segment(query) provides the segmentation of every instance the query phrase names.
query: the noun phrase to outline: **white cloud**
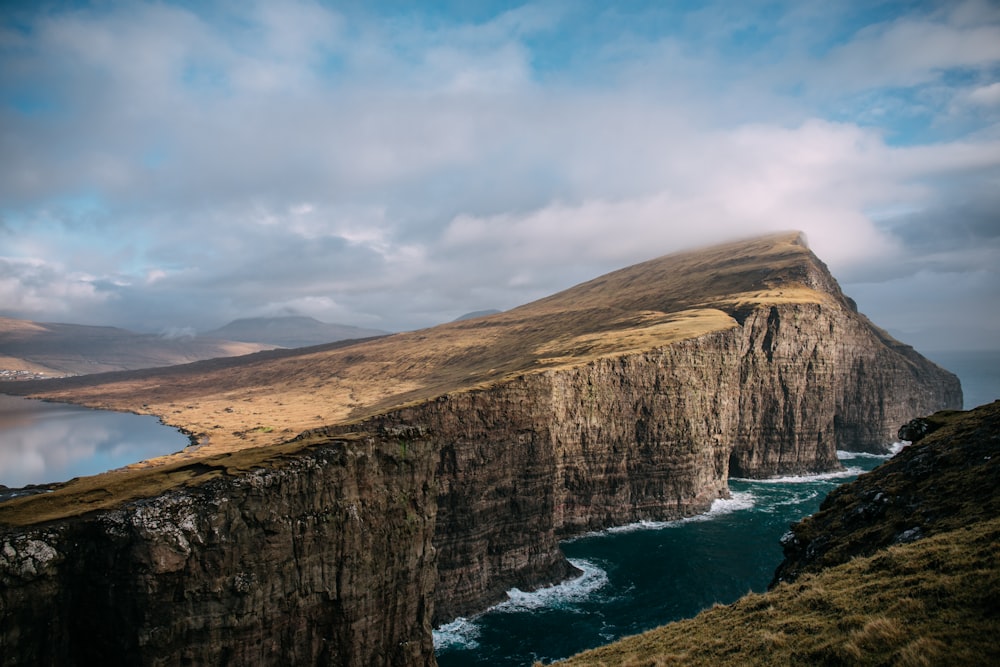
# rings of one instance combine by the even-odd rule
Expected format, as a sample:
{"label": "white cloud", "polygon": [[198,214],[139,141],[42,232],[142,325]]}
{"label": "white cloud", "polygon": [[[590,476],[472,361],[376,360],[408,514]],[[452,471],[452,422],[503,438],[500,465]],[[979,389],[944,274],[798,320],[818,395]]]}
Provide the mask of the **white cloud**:
{"label": "white cloud", "polygon": [[844,286],[856,300],[861,311],[878,317],[879,322],[904,341],[915,346],[919,350],[996,349],[996,332],[1000,330],[1000,310],[983,306],[1000,302],[1000,276],[995,268],[997,255],[993,252],[993,268],[962,271],[924,269],[905,277],[873,283],[852,283]]}
{"label": "white cloud", "polygon": [[986,85],[977,87],[970,91],[967,96],[968,101],[978,106],[987,107],[996,107],[1000,106],[1000,82],[996,82]]}
{"label": "white cloud", "polygon": [[903,17],[895,20],[870,26],[858,32],[853,39],[838,47],[813,66],[818,66],[818,72],[808,75],[809,84],[820,86],[832,84],[844,90],[857,90],[879,86],[912,86],[936,79],[946,70],[958,67],[975,67],[994,64],[1000,60],[1000,26],[980,23],[950,23],[945,20]]}
{"label": "white cloud", "polygon": [[4,303],[4,311],[16,313],[29,318],[49,320],[53,316],[77,313],[79,308],[93,308],[105,303],[112,298],[112,293],[99,290],[94,276],[68,271],[63,267],[35,259],[0,257],[0,303]]}
{"label": "white cloud", "polygon": [[[424,14],[384,17],[308,2],[280,6],[260,1],[238,17],[221,4],[211,12],[145,3],[35,16],[37,30],[30,39],[8,30],[0,41],[4,89],[50,92],[58,113],[33,115],[0,108],[0,199],[13,220],[47,220],[47,228],[19,223],[6,252],[18,263],[5,277],[4,312],[118,317],[134,328],[213,327],[245,314],[288,310],[393,329],[428,325],[474,309],[515,305],[610,269],[684,247],[775,229],[804,229],[817,253],[842,275],[869,278],[888,263],[896,276],[916,271],[918,238],[928,238],[927,211],[940,211],[942,227],[967,195],[982,201],[986,187],[960,191],[951,185],[997,169],[1000,144],[989,140],[1000,39],[995,6],[974,2],[930,12],[908,12],[848,35],[837,48],[822,53],[840,8],[797,4],[767,25],[726,3],[712,4],[657,33],[660,5],[638,18],[604,8],[599,21],[571,5],[535,3],[477,21],[433,20]],[[892,120],[907,100],[887,100],[885,88],[924,86],[923,113],[943,118],[959,107],[979,133],[905,147],[891,145]],[[103,206],[87,216],[57,210],[52,201],[93,191]],[[749,31],[761,45],[733,54],[733,35]],[[69,267],[42,274],[26,260],[39,257]],[[538,62],[569,54],[580,59],[543,72]],[[957,84],[941,81],[955,67],[964,73]],[[865,91],[869,108],[858,110],[858,91]],[[574,39],[574,50],[554,52]]]}

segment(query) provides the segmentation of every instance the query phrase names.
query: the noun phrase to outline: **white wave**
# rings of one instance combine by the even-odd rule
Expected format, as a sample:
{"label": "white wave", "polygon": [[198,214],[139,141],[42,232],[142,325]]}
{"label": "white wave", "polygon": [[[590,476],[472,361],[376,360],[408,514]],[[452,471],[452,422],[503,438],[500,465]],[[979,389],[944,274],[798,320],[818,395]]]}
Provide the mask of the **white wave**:
{"label": "white wave", "polygon": [[888,459],[896,453],[898,453],[899,449],[892,449],[902,443],[896,443],[890,447],[892,453],[882,454],[878,454],[866,452],[856,452],[837,450],[836,454],[838,459],[842,461],[861,458],[872,459]]}
{"label": "white wave", "polygon": [[[508,599],[486,610],[483,614],[494,612],[514,612],[529,611],[546,607],[558,607],[580,601],[606,585],[608,581],[607,573],[592,562],[581,559],[567,559],[571,564],[582,571],[581,575],[573,579],[528,593],[515,587],[507,591]],[[471,618],[460,617],[433,630],[433,643],[436,651],[455,648],[474,650],[479,646],[480,627],[476,621],[481,615]]]}
{"label": "white wave", "polygon": [[463,617],[459,617],[453,621],[433,630],[433,643],[435,650],[453,648],[476,649],[479,645],[477,640],[481,629],[474,621]]}
{"label": "white wave", "polygon": [[528,592],[513,588],[506,592],[509,599],[493,607],[490,611],[509,612],[516,612],[541,608],[562,606],[583,600],[608,583],[607,573],[595,564],[584,559],[568,559],[570,563],[583,572],[580,576],[562,583]]}
{"label": "white wave", "polygon": [[774,484],[781,483],[787,484],[806,483],[843,478],[859,475],[865,471],[861,468],[857,467],[850,467],[843,470],[823,473],[776,477],[759,479],[733,478],[733,481],[737,481],[755,483]]}
{"label": "white wave", "polygon": [[902,440],[893,443],[890,447],[891,456],[894,456],[900,452],[911,444],[913,444],[909,441]]}
{"label": "white wave", "polygon": [[588,533],[568,539],[566,541],[603,535],[625,533],[647,530],[659,530],[679,526],[689,523],[710,520],[716,517],[737,511],[750,509],[755,506],[755,498],[751,492],[732,492],[730,498],[714,500],[708,511],[704,513],[675,520],[665,521],[644,520]]}
{"label": "white wave", "polygon": [[[727,514],[737,511],[752,509],[755,505],[755,498],[751,492],[731,492],[731,497],[727,499],[716,499],[712,504],[710,509],[706,515],[700,515],[706,518]],[[690,519],[697,519],[700,517],[693,517]]]}
{"label": "white wave", "polygon": [[769,511],[773,508],[792,505],[798,505],[815,499],[820,496],[820,491],[813,490],[803,494],[792,494],[787,500],[778,500],[772,501],[764,511]]}

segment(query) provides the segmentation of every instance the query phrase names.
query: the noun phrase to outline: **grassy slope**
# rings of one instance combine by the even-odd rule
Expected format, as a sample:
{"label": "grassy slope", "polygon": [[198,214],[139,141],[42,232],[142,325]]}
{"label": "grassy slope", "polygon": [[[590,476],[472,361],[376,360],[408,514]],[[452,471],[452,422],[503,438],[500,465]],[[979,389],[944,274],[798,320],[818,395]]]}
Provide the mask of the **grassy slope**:
{"label": "grassy slope", "polygon": [[750,594],[731,605],[715,607],[691,618],[579,655],[563,663],[568,667],[689,665],[693,666],[798,665],[886,665],[915,666],[1000,664],[1000,645],[998,641],[1000,597],[1000,518],[912,543],[891,547],[871,557],[860,558],[762,594]]}
{"label": "grassy slope", "polygon": [[[565,662],[567,667],[689,665],[1000,665],[1000,521],[995,509],[1000,489],[994,480],[1000,465],[1000,401],[971,412],[947,415],[948,425],[908,450],[909,463],[883,466],[848,486],[813,519],[802,522],[808,535],[818,522],[839,528],[835,536],[842,558],[821,560],[820,567],[765,594],[750,594],[732,605],[718,606],[696,616],[579,655]],[[889,545],[882,532],[898,533],[894,513],[857,522],[857,498],[876,486],[918,504],[909,511],[921,517],[924,533],[933,535],[907,544]],[[881,547],[865,549],[877,535]],[[913,516],[898,525],[912,525]],[[922,469],[932,460],[933,469]]]}
{"label": "grassy slope", "polygon": [[284,441],[312,427],[355,420],[413,401],[427,400],[442,394],[487,385],[518,374],[583,363],[600,356],[650,348],[737,325],[730,314],[742,306],[783,301],[825,301],[834,297],[801,284],[806,269],[819,263],[794,234],[786,234],[669,256],[624,269],[505,313],[347,345],[334,345],[298,350],[294,354],[246,356],[237,363],[210,364],[54,381],[2,389],[94,406],[156,414],[169,423],[210,438],[209,452],[217,452]]}
{"label": "grassy slope", "polygon": [[[324,425],[350,423],[385,410],[448,393],[486,386],[516,375],[586,363],[598,357],[654,348],[671,342],[737,326],[734,315],[759,303],[798,302],[830,302],[842,298],[835,286],[822,291],[810,287],[816,276],[826,275],[825,267],[806,248],[798,233],[786,233],[668,256],[623,269],[504,313],[366,341],[252,355],[235,360],[216,360],[183,366],[3,386],[0,391],[33,395],[92,406],[152,414],[199,437],[204,446],[153,461],[145,465],[185,464],[226,453],[287,442],[301,432]],[[61,490],[67,514],[79,511],[71,501],[74,482]],[[135,496],[118,489],[92,509]],[[0,506],[0,521],[12,521],[10,502]],[[162,487],[174,485],[166,475]]]}

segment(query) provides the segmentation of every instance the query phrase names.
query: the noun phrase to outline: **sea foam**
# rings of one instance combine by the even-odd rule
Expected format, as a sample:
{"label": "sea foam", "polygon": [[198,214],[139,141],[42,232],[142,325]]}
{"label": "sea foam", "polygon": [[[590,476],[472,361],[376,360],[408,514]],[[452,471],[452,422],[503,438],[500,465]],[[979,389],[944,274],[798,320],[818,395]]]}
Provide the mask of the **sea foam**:
{"label": "sea foam", "polygon": [[858,475],[864,472],[863,468],[855,467],[850,467],[843,470],[824,473],[808,474],[757,479],[745,478],[732,478],[733,481],[772,484],[785,484],[808,483],[819,481],[836,479],[849,477]]}
{"label": "sea foam", "polygon": [[607,572],[592,562],[581,559],[567,559],[573,566],[582,571],[580,576],[555,585],[527,592],[514,588],[507,591],[508,600],[500,603],[491,609],[491,611],[507,612],[516,612],[547,607],[559,607],[564,608],[584,599],[608,583]]}
{"label": "sea foam", "polygon": [[610,534],[625,533],[646,530],[659,530],[678,526],[690,523],[710,520],[716,517],[738,511],[752,509],[755,505],[755,498],[751,492],[732,492],[730,498],[715,499],[707,512],[689,517],[667,521],[644,520],[588,533],[565,540],[566,541]]}
{"label": "sea foam", "polygon": [[911,444],[913,444],[909,441],[902,440],[893,443],[890,447],[891,456],[894,456],[900,452]]}
{"label": "sea foam", "polygon": [[[607,572],[594,563],[583,559],[567,559],[573,566],[582,571],[581,575],[565,582],[527,592],[514,587],[506,592],[508,599],[486,610],[483,614],[492,612],[511,613],[530,611],[543,608],[571,608],[574,603],[582,601],[608,583]],[[477,622],[478,615],[471,618],[460,617],[433,630],[433,639],[435,650],[456,648],[467,649],[477,649],[479,644],[480,627]]]}
{"label": "sea foam", "polygon": [[896,454],[909,444],[908,442],[895,442],[890,447],[890,453],[884,454],[878,454],[866,452],[854,452],[839,450],[836,452],[838,460],[867,459],[886,459],[890,458]]}
{"label": "sea foam", "polygon": [[479,647],[478,641],[480,629],[473,619],[459,617],[453,621],[433,630],[433,642],[435,650],[454,648],[475,649]]}

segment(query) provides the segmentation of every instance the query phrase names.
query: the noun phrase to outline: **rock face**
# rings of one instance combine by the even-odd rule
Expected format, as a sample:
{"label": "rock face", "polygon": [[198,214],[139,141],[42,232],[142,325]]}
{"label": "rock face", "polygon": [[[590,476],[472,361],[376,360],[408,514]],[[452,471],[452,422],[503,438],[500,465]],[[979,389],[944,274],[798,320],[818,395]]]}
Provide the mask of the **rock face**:
{"label": "rock face", "polygon": [[397,447],[385,448],[370,440],[333,442],[304,454],[282,467],[225,477],[88,517],[19,530],[0,530],[0,663],[7,665],[181,665],[190,664],[433,665],[430,611],[434,583],[432,455],[415,447],[403,457]]}
{"label": "rock face", "polygon": [[[466,347],[438,358],[451,369],[484,368],[477,381],[397,402],[359,419],[308,430],[299,439],[317,444],[292,465],[230,476],[94,515],[4,531],[1,649],[9,664],[68,664],[87,641],[131,664],[199,662],[333,664],[432,664],[429,626],[486,608],[513,586],[530,589],[573,574],[557,543],[564,536],[645,519],[672,519],[701,512],[727,493],[727,478],[834,470],[837,449],[879,451],[893,441],[897,425],[927,412],[962,405],[958,379],[887,336],[860,315],[798,236],[760,242],[661,260],[611,274],[543,301],[467,324],[507,345]],[[420,362],[390,338],[342,352],[371,365],[375,346],[391,351],[383,365]],[[436,339],[434,329],[395,339],[445,345],[459,325],[448,325]],[[529,360],[499,376],[493,369],[523,358]],[[545,322],[563,326],[552,334]]]}
{"label": "rock face", "polygon": [[966,412],[949,411],[910,421],[907,426],[922,433],[919,442],[908,447],[877,469],[830,493],[817,513],[792,526],[782,541],[785,558],[776,571],[772,585],[793,581],[801,575],[837,565],[858,556],[868,556],[891,545],[909,542],[974,523],[992,519],[1000,515],[1000,443],[1000,400]]}
{"label": "rock face", "polygon": [[1000,400],[966,412],[943,412],[908,423],[927,436],[872,471],[832,491],[819,512],[797,524],[782,540],[787,557],[768,593],[750,593],[730,605],[717,605],[694,616],[581,653],[559,664],[568,667],[681,664],[693,667],[743,667],[747,665],[941,665],[974,667],[1000,664],[1000,643],[996,638],[1000,595]]}

